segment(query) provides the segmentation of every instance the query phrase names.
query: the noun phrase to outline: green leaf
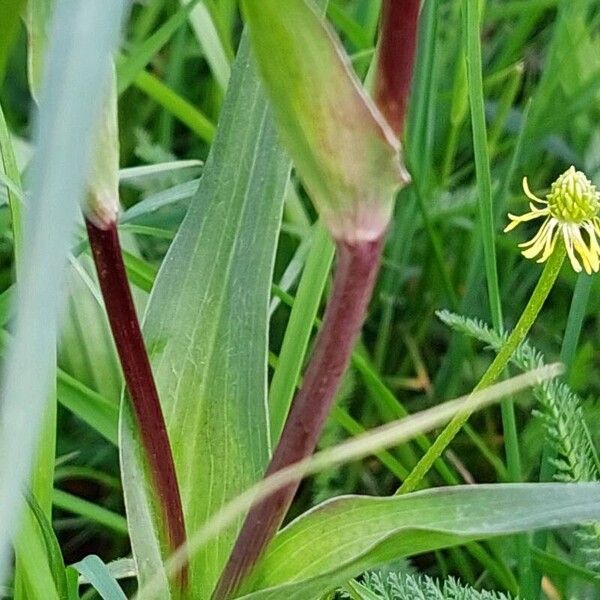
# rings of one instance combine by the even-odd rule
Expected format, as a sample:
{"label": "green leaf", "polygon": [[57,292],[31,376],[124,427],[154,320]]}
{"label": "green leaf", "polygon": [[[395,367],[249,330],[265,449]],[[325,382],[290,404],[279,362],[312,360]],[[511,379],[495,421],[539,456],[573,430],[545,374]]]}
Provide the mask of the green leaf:
{"label": "green leaf", "polygon": [[559,527],[597,519],[600,515],[600,483],[583,484],[514,484],[466,486],[441,488],[388,498],[348,496],[324,503],[294,521],[277,535],[246,584],[244,600],[310,600],[363,571],[400,557],[409,556],[478,539],[500,536],[533,529]]}
{"label": "green leaf", "polygon": [[121,57],[117,64],[118,86],[117,88],[119,96],[133,83],[137,76],[153,58],[169,41],[174,34],[186,21],[190,12],[199,0],[192,0],[177,11],[155,32],[135,48],[131,52],[127,57]]}
{"label": "green leaf", "polygon": [[96,590],[103,600],[128,600],[117,582],[110,572],[106,564],[97,555],[89,555],[81,561],[72,565]]}
{"label": "green leaf", "polygon": [[[204,1],[194,6],[189,16],[190,24],[200,45],[216,81],[222,90],[227,90],[231,70],[230,63],[231,58],[230,53],[224,45],[210,6],[208,2]],[[179,0],[183,6],[190,4],[190,0]]]}
{"label": "green leaf", "polygon": [[39,527],[30,511],[25,511],[20,521],[19,534],[15,540],[15,551],[20,555],[26,557],[26,562],[22,563],[23,568],[18,570],[14,583],[15,587],[13,597],[54,600],[63,600],[59,595],[51,568],[49,554]]}
{"label": "green leaf", "polygon": [[[272,272],[284,194],[291,164],[277,142],[276,133],[255,70],[250,63],[248,42],[244,38],[233,71],[216,138],[204,170],[198,190],[156,280],[145,319],[144,330],[172,444],[184,508],[187,532],[194,532],[225,503],[261,477],[269,455],[266,385],[268,310]],[[123,481],[133,549],[142,584],[161,571],[167,549],[140,457],[139,444],[129,406],[125,403],[121,427]],[[209,598],[241,524],[241,519],[192,558],[190,572],[190,598]],[[170,594],[165,577],[158,597],[162,600]]]}
{"label": "green leaf", "polygon": [[272,378],[269,393],[269,402],[271,429],[271,440],[274,445],[279,440],[294,394],[308,346],[309,341],[333,257],[334,247],[322,225],[318,223],[314,227],[315,231],[313,241],[299,285],[282,344],[278,362]]}
{"label": "green leaf", "polygon": [[390,219],[395,191],[409,179],[399,160],[399,142],[381,114],[364,92],[349,63],[339,40],[312,6],[303,0],[245,0],[243,4],[252,39],[253,47],[266,88],[273,104],[282,138],[312,199],[333,236],[349,242],[374,239],[382,235]]}
{"label": "green leaf", "polygon": [[61,369],[88,387],[112,401],[113,409],[117,411],[123,382],[121,372],[104,307],[96,279],[95,269],[91,257],[85,254],[71,259],[67,273],[68,309],[63,322],[58,351],[58,362]]}
{"label": "green leaf", "polygon": [[78,515],[115,532],[122,535],[127,535],[128,530],[126,521],[124,517],[107,509],[102,506],[78,497],[58,489],[54,489],[53,494],[53,504],[61,509]]}
{"label": "green leaf", "polygon": [[2,36],[0,36],[0,84],[2,83],[4,76],[8,59],[19,30],[20,18],[22,10],[26,4],[26,0],[4,0],[0,5],[0,23],[2,23]]}
{"label": "green leaf", "polygon": [[0,535],[0,580],[7,574],[10,552],[10,543],[19,522],[17,516],[22,505],[21,491],[28,479],[55,369],[54,350],[56,346],[58,323],[63,303],[66,258],[70,248],[70,239],[79,203],[84,195],[94,123],[98,115],[104,86],[108,79],[109,58],[116,44],[125,2],[112,0],[104,3],[60,3],[54,15],[53,28],[45,58],[45,73],[40,95],[40,108],[36,126],[36,150],[30,170],[31,178],[29,209],[24,226],[25,253],[15,298],[16,314],[13,337],[10,342],[2,376],[0,427],[0,480],[11,483],[0,487],[0,521],[3,525]]}
{"label": "green leaf", "polygon": [[28,495],[27,500],[28,506],[37,523],[43,539],[50,569],[57,590],[61,600],[68,600],[68,585],[64,560],[60,546],[50,522],[46,516],[42,508],[33,495]]}
{"label": "green leaf", "polygon": [[180,170],[191,169],[195,171],[201,168],[203,164],[200,160],[178,160],[176,161],[166,162],[120,169],[119,174],[120,183],[134,186],[146,184],[154,179],[160,181],[164,176]]}

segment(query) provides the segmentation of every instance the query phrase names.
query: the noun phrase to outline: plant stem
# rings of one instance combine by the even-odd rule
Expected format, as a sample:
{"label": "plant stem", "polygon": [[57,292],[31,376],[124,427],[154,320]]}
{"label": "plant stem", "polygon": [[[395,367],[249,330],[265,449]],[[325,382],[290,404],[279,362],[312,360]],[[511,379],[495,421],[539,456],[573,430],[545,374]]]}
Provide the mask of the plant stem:
{"label": "plant stem", "polygon": [[[266,477],[312,454],[351,356],[354,344],[363,323],[378,269],[383,242],[382,238],[369,242],[360,242],[354,245],[337,242],[337,266],[333,284],[333,289],[302,385],[294,401],[280,440],[266,472]],[[257,561],[266,546],[281,524],[298,488],[300,481],[298,480],[276,492],[253,507],[247,516],[227,564],[213,595],[214,600],[227,598],[233,593]]]}
{"label": "plant stem", "polygon": [[390,125],[397,135],[401,135],[404,127],[405,117],[412,77],[418,29],[418,21],[420,5],[420,0],[383,0],[378,53],[377,76],[375,86],[375,101]]}
{"label": "plant stem", "polygon": [[[492,322],[495,329],[501,331],[503,322],[495,243],[495,230],[492,194],[490,159],[485,113],[485,100],[483,88],[481,34],[481,2],[477,0],[464,0],[463,5],[466,36],[466,58],[469,104],[470,102],[474,153],[479,201],[480,230],[482,235],[486,277]],[[511,398],[506,398],[501,405],[502,425],[508,472],[512,481],[520,481],[522,470],[514,404]],[[517,535],[515,539],[517,554],[517,562],[522,594],[527,597],[531,596],[534,589],[528,540],[526,535]]]}
{"label": "plant stem", "polygon": [[[89,240],[109,321],[123,370],[129,394],[138,423],[142,442],[161,508],[164,513],[164,522],[170,548],[174,551],[186,542],[186,538],[183,511],[172,452],[157,390],[142,335],[125,270],[116,223],[109,225],[107,229],[101,229],[86,219]],[[181,586],[187,583],[187,566],[179,574]]]}
{"label": "plant stem", "polygon": [[[491,364],[475,387],[473,392],[477,392],[491,385],[500,375],[506,367],[512,355],[518,346],[523,342],[541,309],[560,271],[566,252],[562,244],[558,244],[556,249],[548,260],[530,299],[515,327]],[[432,466],[434,461],[441,456],[446,448],[454,438],[471,415],[471,411],[466,410],[457,414],[441,433],[401,486],[398,493],[407,493],[413,491]]]}

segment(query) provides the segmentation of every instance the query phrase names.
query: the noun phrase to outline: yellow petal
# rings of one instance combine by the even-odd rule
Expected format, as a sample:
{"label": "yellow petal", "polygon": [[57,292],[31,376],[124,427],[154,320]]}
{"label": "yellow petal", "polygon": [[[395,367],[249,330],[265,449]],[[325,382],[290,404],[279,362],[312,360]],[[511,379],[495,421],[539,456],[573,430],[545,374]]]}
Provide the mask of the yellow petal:
{"label": "yellow petal", "polygon": [[575,256],[573,249],[572,239],[570,234],[569,225],[564,225],[562,230],[563,234],[563,238],[569,259],[574,270],[579,273],[582,269],[581,265]]}
{"label": "yellow petal", "polygon": [[528,243],[519,245],[524,248],[527,244],[531,246],[521,253],[527,258],[531,259],[539,255],[547,244],[549,239],[551,242],[551,231],[549,227],[550,219],[540,229],[537,235]]}
{"label": "yellow petal", "polygon": [[543,252],[539,258],[537,262],[540,263],[545,262],[553,252],[555,248],[558,237],[558,231],[554,230],[559,226],[558,221],[552,219],[549,224],[548,231],[546,237],[546,243]]}
{"label": "yellow petal", "polygon": [[524,177],[522,183],[523,189],[526,196],[532,200],[543,204],[547,204],[547,201],[544,200],[538,197],[532,193],[529,187],[527,177]]}
{"label": "yellow petal", "polygon": [[549,211],[545,210],[537,210],[534,212],[529,212],[522,215],[514,215],[509,212],[508,216],[511,222],[505,227],[504,232],[508,232],[512,230],[517,227],[521,223],[533,220],[549,214]]}
{"label": "yellow petal", "polygon": [[545,238],[547,228],[550,222],[555,220],[553,219],[546,219],[546,221],[542,224],[540,228],[533,238],[523,243],[519,244],[519,247],[524,248],[537,244],[537,243],[541,238]]}

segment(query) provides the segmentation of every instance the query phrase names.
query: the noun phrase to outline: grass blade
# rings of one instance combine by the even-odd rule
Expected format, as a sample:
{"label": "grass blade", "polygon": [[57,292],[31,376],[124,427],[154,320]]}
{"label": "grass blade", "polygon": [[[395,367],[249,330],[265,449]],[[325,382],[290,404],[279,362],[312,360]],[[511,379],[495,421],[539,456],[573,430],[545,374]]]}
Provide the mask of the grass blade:
{"label": "grass blade", "polygon": [[[62,305],[66,258],[69,250],[71,232],[79,200],[83,197],[94,122],[99,112],[102,89],[108,78],[110,53],[116,43],[124,6],[120,0],[73,6],[63,1],[57,7],[46,63],[46,71],[40,99],[40,113],[36,130],[37,150],[31,170],[31,210],[27,217],[24,234],[26,252],[21,278],[17,285],[17,313],[14,336],[5,365],[1,398],[1,424],[0,443],[2,460],[0,471],[2,481],[11,483],[0,488],[0,520],[5,523],[0,540],[0,579],[6,577],[10,545],[22,500],[21,492],[28,477],[54,368],[53,356],[56,344],[58,320]],[[24,378],[23,373],[36,373]]]}
{"label": "grass blade", "polygon": [[127,598],[118,584],[108,569],[107,565],[96,555],[89,555],[81,561],[72,565],[96,590],[103,600],[127,600]]}

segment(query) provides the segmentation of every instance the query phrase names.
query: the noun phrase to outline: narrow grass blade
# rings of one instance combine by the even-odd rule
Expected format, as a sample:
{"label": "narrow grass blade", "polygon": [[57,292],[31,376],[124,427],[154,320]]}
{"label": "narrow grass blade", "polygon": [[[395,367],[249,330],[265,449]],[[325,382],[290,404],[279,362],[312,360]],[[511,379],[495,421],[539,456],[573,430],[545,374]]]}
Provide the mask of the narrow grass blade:
{"label": "narrow grass blade", "polygon": [[53,495],[53,502],[55,506],[64,510],[81,516],[116,533],[123,535],[127,535],[128,531],[126,519],[121,515],[113,512],[102,506],[55,488]]}
{"label": "narrow grass blade", "polygon": [[165,46],[178,29],[184,24],[190,12],[200,0],[190,0],[187,4],[183,6],[162,25],[158,30],[142,43],[138,46],[134,48],[130,55],[121,59],[117,65],[118,86],[117,87],[119,96],[133,83],[137,76],[160,50]]}
{"label": "narrow grass blade", "polygon": [[1,396],[1,480],[11,484],[0,487],[0,519],[4,524],[0,538],[0,579],[4,579],[8,569],[9,548],[22,502],[22,489],[27,480],[53,373],[58,320],[63,302],[65,264],[78,202],[83,196],[90,155],[90,142],[109,68],[109,58],[116,42],[124,7],[121,0],[72,6],[62,1],[57,7],[46,60],[46,72],[40,100],[40,112],[36,129],[37,150],[31,169],[31,208],[25,224],[25,252],[22,275],[17,285],[17,313],[14,338],[5,363]]}
{"label": "narrow grass blade", "polygon": [[[60,600],[68,600],[68,587],[65,569],[66,569],[60,546],[55,533],[52,528],[52,524],[46,516],[42,508],[33,496],[28,496],[27,503],[29,508],[36,521],[42,536],[44,543],[49,565]],[[34,576],[37,576],[37,570]]]}
{"label": "narrow grass blade", "polygon": [[[232,52],[226,49],[212,13],[206,2],[202,2],[193,7],[189,17],[191,26],[210,66],[212,72],[218,84],[223,92],[227,89],[231,71],[230,63],[232,59]],[[190,0],[180,0],[184,6],[190,3]]]}
{"label": "narrow grass blade", "polygon": [[72,565],[94,588],[103,600],[128,600],[117,582],[111,574],[106,564],[96,555],[89,555],[81,561]]}
{"label": "narrow grass blade", "polygon": [[274,446],[279,439],[294,395],[317,312],[333,258],[334,247],[322,225],[317,224],[312,246],[309,253],[290,316],[279,357],[278,364],[273,376],[269,392],[269,401],[271,425],[271,442]]}

